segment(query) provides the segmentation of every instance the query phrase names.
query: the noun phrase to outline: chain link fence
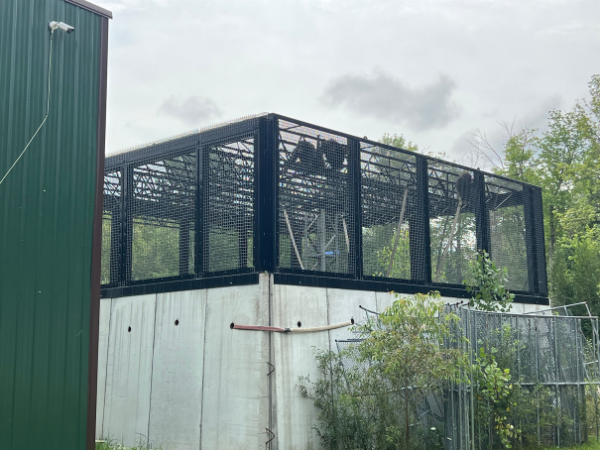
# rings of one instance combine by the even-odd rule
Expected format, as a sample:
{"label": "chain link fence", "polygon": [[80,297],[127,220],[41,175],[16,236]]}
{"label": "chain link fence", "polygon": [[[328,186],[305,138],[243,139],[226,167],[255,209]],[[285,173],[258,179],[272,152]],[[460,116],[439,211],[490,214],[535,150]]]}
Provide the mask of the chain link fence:
{"label": "chain link fence", "polygon": [[[598,435],[598,389],[600,382],[598,319],[591,315],[585,303],[557,307],[538,312],[523,314],[490,312],[475,310],[465,303],[446,305],[445,314],[455,313],[459,318],[452,330],[453,337],[444,344],[449,347],[460,348],[469,355],[471,365],[475,366],[481,352],[494,355],[499,368],[509,370],[510,380],[519,400],[513,408],[502,412],[508,422],[520,430],[519,445],[525,448],[552,447],[564,448],[587,441],[590,431]],[[476,376],[471,372],[466,375],[470,382],[445,385],[442,389],[413,392],[415,410],[410,415],[418,420],[413,425],[426,434],[425,441],[436,438],[436,443],[442,442],[445,450],[491,450],[505,448],[497,435],[494,421],[490,414],[493,407],[481,395]],[[366,370],[368,362],[359,362],[350,350],[362,340],[354,338],[336,341],[344,371]],[[365,310],[367,321],[376,318],[377,312]]]}

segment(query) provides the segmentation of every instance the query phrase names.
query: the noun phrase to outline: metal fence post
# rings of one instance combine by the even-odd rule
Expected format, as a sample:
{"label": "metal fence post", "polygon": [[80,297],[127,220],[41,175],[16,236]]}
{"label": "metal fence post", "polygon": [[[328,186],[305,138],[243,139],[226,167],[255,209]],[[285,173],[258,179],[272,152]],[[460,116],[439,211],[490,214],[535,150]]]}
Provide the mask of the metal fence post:
{"label": "metal fence post", "polygon": [[133,219],[131,213],[132,212],[134,188],[134,169],[132,164],[127,164],[123,166],[122,183],[122,197],[120,219],[121,225],[120,263],[120,281],[122,286],[128,285],[131,281],[132,277],[132,263]]}
{"label": "metal fence post", "polygon": [[431,262],[430,234],[429,211],[428,174],[428,161],[426,157],[417,154],[417,203],[423,206],[416,209],[415,214],[411,214],[409,218],[409,225],[410,241],[409,239],[410,253],[411,279],[417,281],[430,285],[432,277]]}
{"label": "metal fence post", "polygon": [[350,248],[349,256],[350,260],[354,259],[355,263],[354,272],[355,279],[362,279],[364,274],[363,257],[362,215],[363,211],[362,204],[362,182],[361,159],[361,145],[358,139],[351,137],[348,140],[350,176],[352,180],[352,186],[354,213],[354,231]]}
{"label": "metal fence post", "polygon": [[491,239],[489,215],[487,209],[487,205],[485,191],[485,175],[480,170],[474,170],[474,180],[478,195],[478,207],[476,211],[476,230],[477,246],[478,250],[483,250],[491,256]]}
{"label": "metal fence post", "polygon": [[204,250],[203,234],[204,218],[203,214],[204,198],[203,180],[204,178],[204,148],[199,140],[196,152],[196,199],[195,203],[196,207],[195,216],[195,224],[194,228],[195,238],[195,246],[194,269],[195,277],[200,278],[203,274]]}

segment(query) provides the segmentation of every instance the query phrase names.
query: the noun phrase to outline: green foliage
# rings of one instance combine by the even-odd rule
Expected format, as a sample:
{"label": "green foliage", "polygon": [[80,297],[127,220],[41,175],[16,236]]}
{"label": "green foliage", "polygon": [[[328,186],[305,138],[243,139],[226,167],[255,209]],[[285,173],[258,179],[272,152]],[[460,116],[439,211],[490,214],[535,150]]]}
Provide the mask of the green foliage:
{"label": "green foliage", "polygon": [[470,262],[470,271],[467,277],[464,281],[467,290],[471,295],[471,301],[477,309],[485,311],[508,312],[511,308],[514,295],[507,290],[504,286],[507,281],[507,268],[498,269],[494,262],[485,251],[481,251],[476,258]]}
{"label": "green foliage", "polygon": [[[132,239],[132,280],[143,280],[156,279],[180,275],[180,238],[181,228],[178,223],[164,221],[140,220],[134,219]],[[216,272],[240,268],[240,240],[238,231],[211,229],[208,235],[208,246],[207,251],[209,255],[205,271]],[[111,214],[105,211],[102,226],[103,237],[102,244],[101,284],[106,284],[110,282],[111,235]],[[193,273],[195,248],[194,238],[195,234],[192,228],[184,241],[189,245],[187,273]],[[253,261],[252,247],[253,249],[252,234],[246,236],[247,248],[246,262],[248,267],[252,267]]]}
{"label": "green foliage", "polygon": [[[468,359],[461,348],[447,348],[442,344],[452,336],[451,329],[459,319],[454,313],[441,315],[443,307],[438,294],[416,295],[413,299],[400,297],[376,319],[354,328],[363,341],[337,355],[330,352],[316,353],[322,376],[316,383],[304,377],[300,388],[303,396],[312,399],[319,412],[319,424],[315,429],[324,449],[443,449],[442,435],[434,429],[426,430],[419,429],[415,405],[429,393],[437,391],[447,381],[464,381],[464,375],[468,369]],[[350,361],[354,363],[341,365]]]}
{"label": "green foliage", "polygon": [[412,386],[416,388],[426,388],[434,385],[441,380],[456,380],[460,373],[455,366],[464,362],[463,350],[447,349],[442,346],[444,340],[451,337],[451,325],[459,320],[455,314],[446,314],[440,319],[444,306],[439,300],[439,293],[431,293],[427,295],[417,294],[412,298],[398,296],[392,305],[379,315],[378,320],[372,320],[363,325],[356,326],[355,330],[363,340],[358,347],[359,361],[371,361],[372,369],[385,376],[396,386]]}
{"label": "green foliage", "polygon": [[143,439],[135,445],[130,447],[111,439],[102,439],[96,442],[95,446],[95,450],[160,450],[160,447],[154,447],[149,445],[145,443]]}
{"label": "green foliage", "polygon": [[532,129],[524,129],[510,136],[503,149],[503,165],[496,172],[514,178],[539,185],[543,188],[544,220],[551,296],[557,304],[587,300],[593,302],[592,313],[600,314],[600,305],[598,301],[598,264],[594,262],[600,259],[600,248],[592,242],[598,234],[596,228],[600,226],[600,135],[600,75],[593,75],[589,83],[589,99],[578,100],[570,110],[554,110],[549,112],[548,129],[542,136]]}
{"label": "green foliage", "polygon": [[518,405],[512,396],[513,387],[509,368],[500,369],[494,355],[498,349],[492,348],[490,354],[486,354],[484,347],[480,347],[480,351],[474,368],[477,382],[477,412],[488,425],[489,449],[493,448],[493,437],[496,432],[504,448],[512,448],[511,440],[519,436],[521,430],[515,428],[507,417],[508,413]]}
{"label": "green foliage", "polygon": [[565,237],[560,241],[559,256],[552,267],[554,299],[557,304],[566,304],[577,298],[577,302],[586,301],[591,308],[596,311],[600,310],[600,227],[587,228],[582,234],[577,234],[572,237]]}
{"label": "green foliage", "polygon": [[385,133],[379,142],[383,144],[393,146],[402,149],[417,152],[419,151],[418,145],[412,142],[407,140],[402,134],[398,135],[399,134],[390,135],[389,133]]}
{"label": "green foliage", "polygon": [[505,144],[504,150],[505,166],[494,171],[497,173],[518,180],[527,182],[537,184],[539,177],[536,165],[536,157],[540,144],[540,139],[536,134],[537,130],[526,128],[510,136]]}
{"label": "green foliage", "polygon": [[[408,227],[406,223],[401,227],[399,233],[396,231],[397,223],[391,223],[384,225],[379,225],[368,228],[363,228],[363,254],[365,269],[365,273],[374,276],[397,278],[402,279],[410,279],[410,252]],[[396,251],[392,262],[392,251],[394,247],[394,243],[396,243]]]}

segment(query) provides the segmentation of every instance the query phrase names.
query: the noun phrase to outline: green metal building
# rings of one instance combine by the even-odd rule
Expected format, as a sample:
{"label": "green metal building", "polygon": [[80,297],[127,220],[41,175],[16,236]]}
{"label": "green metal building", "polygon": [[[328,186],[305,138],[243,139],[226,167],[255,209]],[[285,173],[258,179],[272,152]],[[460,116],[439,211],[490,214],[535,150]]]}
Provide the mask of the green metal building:
{"label": "green metal building", "polygon": [[4,450],[92,449],[94,445],[102,201],[102,179],[104,159],[108,25],[112,13],[82,0],[1,0],[0,8],[0,448]]}

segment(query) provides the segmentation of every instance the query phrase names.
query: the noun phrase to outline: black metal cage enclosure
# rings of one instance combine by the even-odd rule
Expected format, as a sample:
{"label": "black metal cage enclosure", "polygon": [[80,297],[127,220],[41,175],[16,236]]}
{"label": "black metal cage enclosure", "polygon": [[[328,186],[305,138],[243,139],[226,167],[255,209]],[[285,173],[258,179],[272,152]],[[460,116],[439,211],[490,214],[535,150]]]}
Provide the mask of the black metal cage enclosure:
{"label": "black metal cage enclosure", "polygon": [[103,295],[107,297],[256,283],[260,272],[274,273],[275,283],[409,293],[437,290],[446,296],[466,297],[463,281],[470,261],[479,250],[486,250],[498,266],[508,268],[507,286],[520,302],[548,304],[547,292],[541,188],[274,114],[263,114],[216,126],[112,156],[106,159],[104,200],[102,264]]}

